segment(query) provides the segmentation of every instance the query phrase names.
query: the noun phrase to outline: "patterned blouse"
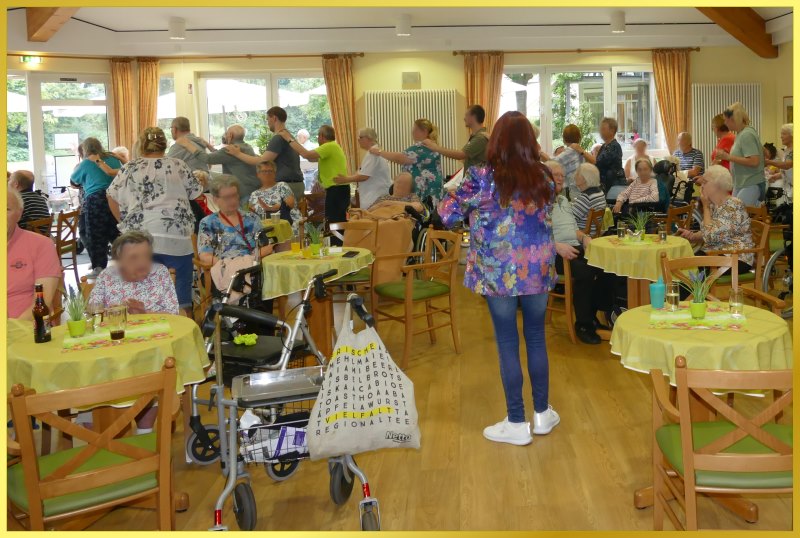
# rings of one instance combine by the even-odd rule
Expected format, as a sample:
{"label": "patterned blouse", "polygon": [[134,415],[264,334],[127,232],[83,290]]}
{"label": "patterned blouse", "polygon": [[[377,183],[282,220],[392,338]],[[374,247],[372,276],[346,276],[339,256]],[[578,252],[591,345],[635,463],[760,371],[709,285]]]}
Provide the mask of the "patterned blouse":
{"label": "patterned blouse", "polygon": [[127,281],[123,279],[116,266],[111,266],[105,269],[97,278],[95,285],[90,294],[89,303],[99,303],[106,307],[123,304],[128,298],[143,302],[146,312],[151,313],[179,314],[179,306],[174,283],[167,268],[161,264],[153,263],[150,272],[142,281]]}
{"label": "patterned blouse", "polygon": [[[737,198],[729,197],[724,203],[713,209],[711,223],[703,225],[701,230],[704,242],[703,251],[749,249],[754,248],[754,244],[751,231],[750,220],[743,202]],[[754,253],[748,253],[739,255],[740,260],[752,266],[754,262]]]}
{"label": "patterned blouse", "polygon": [[118,227],[122,232],[133,230],[143,230],[148,232],[154,237],[153,252],[160,254],[178,256],[192,255],[193,251],[191,237],[195,228],[195,218],[189,201],[203,194],[203,187],[183,161],[166,157],[160,158],[141,158],[131,161],[124,166],[109,187],[107,193],[120,205],[121,219]]}
{"label": "patterned blouse", "polygon": [[[550,179],[551,199],[543,209],[531,204],[524,205],[516,199],[511,200],[508,207],[502,207],[499,203],[493,179],[493,170],[487,166],[472,169],[459,188],[439,205],[439,212],[446,227],[452,227],[460,221],[470,220],[471,243],[468,254],[464,285],[476,293],[488,296],[513,296],[546,293],[553,289],[556,279],[554,264],[556,253],[551,219],[554,185]],[[544,165],[538,164],[549,179],[552,175]]]}
{"label": "patterned blouse", "polygon": [[444,187],[441,155],[435,152],[418,142],[406,149],[403,153],[412,160],[412,164],[402,166],[402,170],[411,174],[414,182],[414,191],[424,202],[430,196],[433,202],[434,208],[438,205],[442,198],[444,191]]}
{"label": "patterned blouse", "polygon": [[[294,194],[290,187],[284,182],[279,182],[272,187],[259,189],[251,193],[248,202],[252,211],[256,213],[261,219],[269,218],[269,214],[258,201],[262,201],[268,206],[273,206],[280,203],[288,197],[293,197]],[[300,212],[295,202],[295,207],[290,210],[290,215],[292,222],[293,228],[296,232],[301,216]]]}
{"label": "patterned blouse", "polygon": [[198,235],[198,253],[209,253],[218,258],[233,258],[241,256],[253,256],[256,245],[256,235],[263,227],[261,220],[257,215],[251,212],[245,212],[240,214],[244,227],[244,238],[239,226],[232,226],[224,221],[217,212],[204,218],[200,223]]}

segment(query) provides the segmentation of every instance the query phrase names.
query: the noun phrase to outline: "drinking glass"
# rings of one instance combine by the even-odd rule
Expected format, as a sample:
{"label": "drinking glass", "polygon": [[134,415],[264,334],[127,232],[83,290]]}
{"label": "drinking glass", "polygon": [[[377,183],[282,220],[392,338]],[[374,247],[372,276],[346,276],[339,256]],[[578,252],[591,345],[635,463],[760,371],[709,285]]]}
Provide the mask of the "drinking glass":
{"label": "drinking glass", "polygon": [[117,305],[107,308],[104,315],[104,320],[110,331],[112,341],[124,339],[127,320],[127,306],[123,305]]}
{"label": "drinking glass", "polygon": [[679,282],[674,281],[667,284],[666,297],[666,301],[667,309],[672,312],[677,311],[679,307],[680,297],[680,286]]}
{"label": "drinking glass", "polygon": [[271,217],[271,222],[275,224],[279,223],[281,219],[280,213],[279,212],[275,212],[271,214],[270,219]]}
{"label": "drinking glass", "polygon": [[729,311],[733,318],[739,318],[743,316],[743,302],[744,296],[742,288],[735,288],[730,290],[729,299]]}
{"label": "drinking glass", "polygon": [[658,229],[658,233],[659,239],[662,243],[667,241],[667,233],[664,224],[659,224]]}
{"label": "drinking glass", "polygon": [[98,331],[103,320],[104,307],[102,303],[96,302],[87,303],[86,312],[87,327],[91,333],[92,332]]}
{"label": "drinking glass", "polygon": [[300,238],[294,237],[292,240],[291,245],[291,249],[292,253],[300,253],[301,251],[301,245],[299,239]]}
{"label": "drinking glass", "polygon": [[624,226],[618,225],[617,230],[617,235],[618,239],[622,240],[625,239],[626,235],[626,230]]}

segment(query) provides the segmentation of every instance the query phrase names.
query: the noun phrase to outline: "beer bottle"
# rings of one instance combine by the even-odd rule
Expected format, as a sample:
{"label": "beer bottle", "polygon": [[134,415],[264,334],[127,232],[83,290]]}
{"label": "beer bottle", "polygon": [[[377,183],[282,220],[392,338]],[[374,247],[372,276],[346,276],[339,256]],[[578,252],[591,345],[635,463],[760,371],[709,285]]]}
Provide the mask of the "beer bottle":
{"label": "beer bottle", "polygon": [[35,331],[34,335],[35,343],[43,343],[51,341],[51,322],[49,309],[44,301],[43,284],[35,284],[36,300],[32,311],[34,320],[34,325]]}

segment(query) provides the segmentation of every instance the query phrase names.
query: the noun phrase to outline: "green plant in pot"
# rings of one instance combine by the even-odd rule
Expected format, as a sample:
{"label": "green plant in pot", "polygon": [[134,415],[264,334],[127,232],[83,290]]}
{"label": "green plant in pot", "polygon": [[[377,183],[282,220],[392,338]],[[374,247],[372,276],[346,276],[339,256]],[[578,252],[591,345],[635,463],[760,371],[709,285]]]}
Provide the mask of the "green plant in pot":
{"label": "green plant in pot", "polygon": [[87,306],[87,302],[83,295],[70,285],[65,303],[65,310],[68,316],[67,324],[69,335],[74,338],[79,337],[84,335],[86,331],[86,320],[84,314]]}
{"label": "green plant in pot", "polygon": [[317,256],[320,252],[322,240],[322,232],[320,227],[313,225],[307,225],[307,232],[309,247],[311,250],[312,255]]}
{"label": "green plant in pot", "polygon": [[646,233],[646,229],[649,222],[653,218],[653,213],[649,212],[641,211],[632,214],[624,219],[624,220],[629,226],[633,228],[633,231],[627,230],[632,239],[640,241],[644,239]]}
{"label": "green plant in pot", "polygon": [[712,280],[706,278],[705,270],[700,270],[689,273],[689,283],[680,283],[688,292],[692,294],[692,301],[689,306],[690,312],[693,319],[704,319],[707,308],[706,298],[710,290],[712,284]]}

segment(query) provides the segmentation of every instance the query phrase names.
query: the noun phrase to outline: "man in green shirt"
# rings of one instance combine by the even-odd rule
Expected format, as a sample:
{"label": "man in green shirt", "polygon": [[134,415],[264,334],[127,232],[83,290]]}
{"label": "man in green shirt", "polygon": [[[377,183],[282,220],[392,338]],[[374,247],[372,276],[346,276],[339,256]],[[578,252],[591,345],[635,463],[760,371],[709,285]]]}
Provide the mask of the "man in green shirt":
{"label": "man in green shirt", "polygon": [[484,126],[485,116],[485,109],[480,105],[472,105],[467,110],[464,117],[465,126],[470,129],[470,137],[467,143],[461,150],[449,149],[440,146],[428,138],[421,143],[432,150],[446,157],[464,161],[463,169],[465,173],[470,167],[480,165],[486,162],[486,154],[488,142],[488,135],[487,130]]}
{"label": "man in green shirt", "polygon": [[[318,162],[318,171],[320,183],[326,190],[325,213],[327,222],[346,222],[346,213],[350,203],[350,184],[338,185],[334,180],[338,175],[348,175],[346,158],[342,149],[335,139],[335,131],[333,127],[328,125],[324,125],[319,128],[318,136],[319,146],[312,150],[308,150],[293,137],[286,129],[278,133],[298,155],[311,162]],[[341,244],[333,238],[332,243]]]}

